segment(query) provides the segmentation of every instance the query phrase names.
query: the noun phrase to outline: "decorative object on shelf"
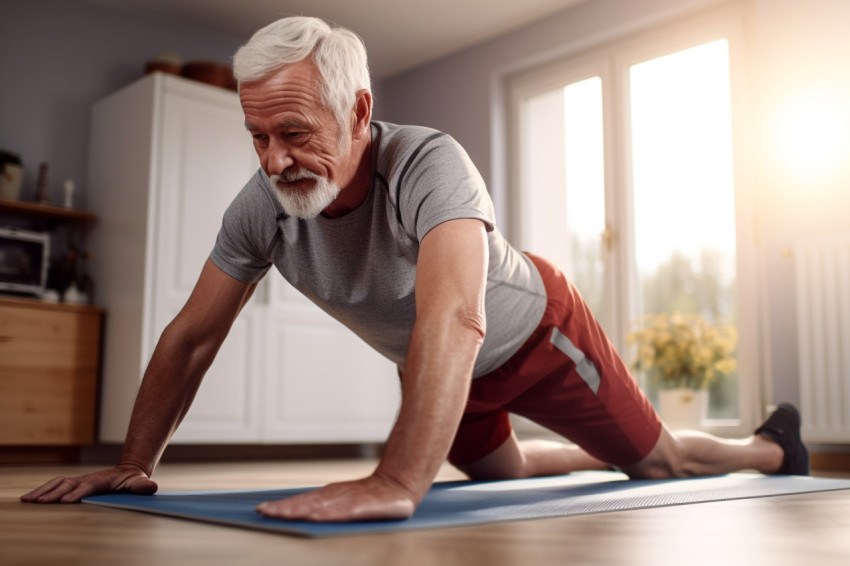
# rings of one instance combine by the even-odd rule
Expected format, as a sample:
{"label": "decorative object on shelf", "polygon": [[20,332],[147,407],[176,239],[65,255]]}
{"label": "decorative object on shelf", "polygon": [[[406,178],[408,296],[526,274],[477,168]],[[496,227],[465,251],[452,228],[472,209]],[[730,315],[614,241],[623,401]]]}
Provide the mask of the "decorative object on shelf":
{"label": "decorative object on shelf", "polygon": [[193,61],[185,64],[182,69],[182,76],[194,80],[214,86],[216,86],[230,90],[236,90],[236,82],[233,76],[232,69],[229,65],[216,62],[206,61]]}
{"label": "decorative object on shelf", "polygon": [[147,62],[145,68],[145,74],[149,74],[153,72],[160,72],[175,75],[180,75],[183,63],[182,58],[177,52],[166,51],[155,54],[154,58]]}
{"label": "decorative object on shelf", "polygon": [[708,399],[707,387],[717,378],[735,371],[737,367],[735,355],[737,344],[737,332],[733,326],[724,324],[709,324],[703,316],[664,313],[648,315],[642,318],[637,329],[628,336],[628,343],[637,347],[637,352],[632,367],[636,371],[644,372],[650,383],[659,387],[659,408],[662,416],[671,428],[692,428],[700,425],[706,414]]}
{"label": "decorative object on shelf", "polygon": [[47,285],[51,289],[57,290],[61,296],[63,302],[73,304],[89,304],[93,298],[94,283],[86,268],[86,261],[90,259],[92,255],[87,251],[83,250],[73,240],[69,245],[67,254],[61,259],[53,262],[50,268]]}
{"label": "decorative object on shelf", "polygon": [[48,164],[45,162],[41,162],[39,169],[39,173],[37,183],[37,187],[35,200],[37,203],[46,205],[50,203],[49,177],[48,176]]}
{"label": "decorative object on shelf", "polygon": [[42,302],[55,303],[60,303],[60,297],[59,292],[55,289],[46,289],[41,298]]}
{"label": "decorative object on shelf", "polygon": [[88,295],[84,292],[79,290],[75,281],[72,281],[68,288],[65,290],[64,297],[64,302],[70,304],[88,304]]}
{"label": "decorative object on shelf", "polygon": [[0,198],[8,200],[18,200],[23,179],[24,170],[23,166],[23,162],[20,155],[6,150],[0,150]]}
{"label": "decorative object on shelf", "polygon": [[64,206],[67,208],[73,208],[73,203],[75,188],[75,184],[72,179],[66,179],[63,186],[64,190]]}

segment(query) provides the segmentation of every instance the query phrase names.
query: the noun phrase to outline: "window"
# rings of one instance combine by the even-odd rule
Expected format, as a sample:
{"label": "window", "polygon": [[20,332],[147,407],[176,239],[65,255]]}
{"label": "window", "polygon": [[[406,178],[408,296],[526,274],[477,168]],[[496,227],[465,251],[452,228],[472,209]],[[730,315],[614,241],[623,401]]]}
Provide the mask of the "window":
{"label": "window", "polygon": [[[738,372],[715,382],[710,389],[709,429],[739,433],[753,426],[749,400],[758,386],[755,279],[746,177],[741,161],[743,130],[733,123],[736,105],[741,106],[739,54],[741,39],[739,19],[725,18],[712,25],[683,26],[623,42],[511,77],[508,83],[510,122],[514,145],[511,181],[518,187],[512,203],[511,236],[519,246],[550,258],[575,282],[624,359],[631,360],[624,339],[642,314],[668,312],[699,314],[707,319],[738,327]],[[650,383],[641,383],[654,400],[655,394]]]}
{"label": "window", "polygon": [[543,222],[524,222],[526,247],[550,259],[569,274],[598,318],[602,320],[605,303],[602,295],[604,271],[604,251],[599,236],[605,229],[605,191],[602,110],[602,83],[599,77],[590,77],[528,98],[523,107],[524,129],[523,161],[526,165],[523,186],[530,188],[524,195],[528,210]]}

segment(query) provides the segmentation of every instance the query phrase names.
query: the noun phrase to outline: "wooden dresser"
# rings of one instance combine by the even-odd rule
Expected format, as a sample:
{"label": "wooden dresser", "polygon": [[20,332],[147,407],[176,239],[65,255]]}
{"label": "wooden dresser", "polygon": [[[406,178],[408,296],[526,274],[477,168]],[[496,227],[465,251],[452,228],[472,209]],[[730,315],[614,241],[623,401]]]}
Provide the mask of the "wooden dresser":
{"label": "wooden dresser", "polygon": [[34,300],[0,296],[0,446],[80,446],[92,444],[95,439],[97,389],[103,309],[89,306],[47,303]]}

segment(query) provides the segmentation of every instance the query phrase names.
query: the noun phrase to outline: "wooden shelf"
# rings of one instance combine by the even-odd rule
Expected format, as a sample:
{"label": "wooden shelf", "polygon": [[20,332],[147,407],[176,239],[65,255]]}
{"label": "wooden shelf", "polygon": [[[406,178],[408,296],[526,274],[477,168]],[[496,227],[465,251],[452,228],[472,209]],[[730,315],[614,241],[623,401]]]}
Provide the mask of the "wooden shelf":
{"label": "wooden shelf", "polygon": [[44,219],[58,221],[72,221],[93,222],[97,219],[96,215],[90,212],[76,209],[66,208],[29,202],[0,199],[0,214],[11,214],[33,218]]}
{"label": "wooden shelf", "polygon": [[62,312],[96,313],[105,314],[104,308],[96,305],[64,303],[59,302],[45,301],[35,298],[18,296],[14,295],[0,294],[0,308],[5,306]]}

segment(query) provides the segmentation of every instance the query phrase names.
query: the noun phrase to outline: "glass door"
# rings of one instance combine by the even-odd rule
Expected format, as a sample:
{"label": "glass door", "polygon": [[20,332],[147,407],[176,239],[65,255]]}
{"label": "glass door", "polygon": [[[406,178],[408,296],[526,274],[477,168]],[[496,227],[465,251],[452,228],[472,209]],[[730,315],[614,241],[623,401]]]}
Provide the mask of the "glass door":
{"label": "glass door", "polygon": [[523,106],[523,185],[530,189],[523,193],[524,236],[523,246],[555,263],[577,286],[597,317],[604,320],[605,303],[603,296],[604,283],[605,185],[603,131],[602,79],[598,76],[593,76],[528,97]]}
{"label": "glass door", "polygon": [[[736,228],[728,41],[719,40],[629,66],[630,121],[635,283],[638,289],[637,309],[640,316],[668,313],[698,316],[709,325],[722,324],[736,325],[737,315],[736,290]],[[737,372],[730,372],[712,381],[709,416],[716,418],[737,418]],[[653,397],[658,384],[648,381],[645,385]]]}

